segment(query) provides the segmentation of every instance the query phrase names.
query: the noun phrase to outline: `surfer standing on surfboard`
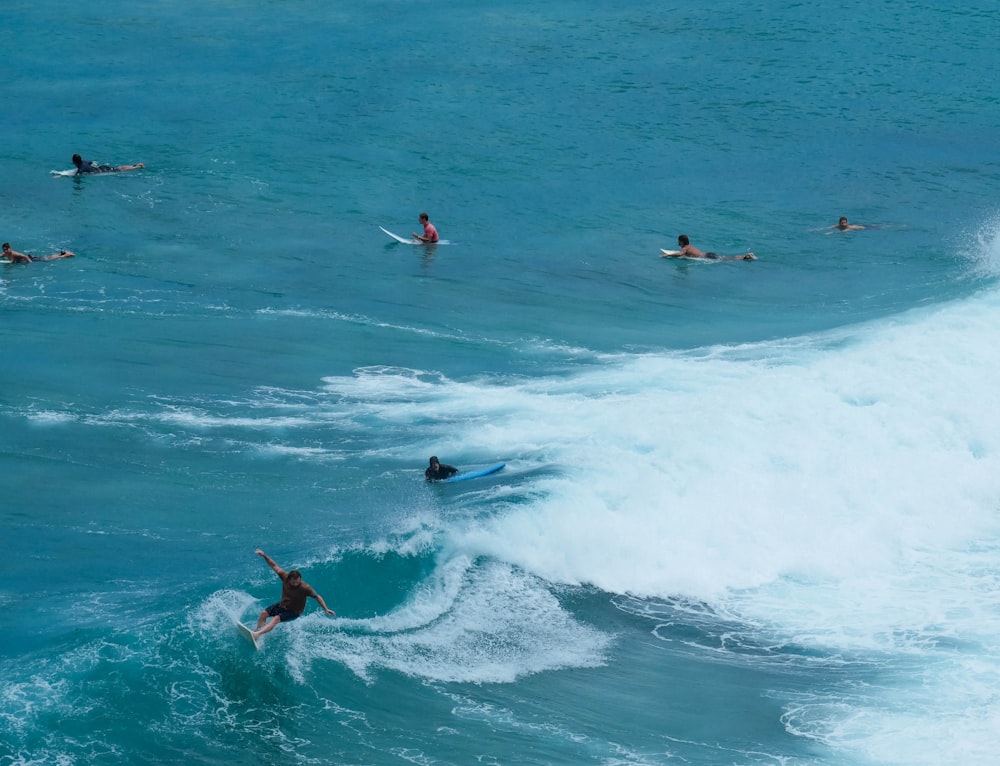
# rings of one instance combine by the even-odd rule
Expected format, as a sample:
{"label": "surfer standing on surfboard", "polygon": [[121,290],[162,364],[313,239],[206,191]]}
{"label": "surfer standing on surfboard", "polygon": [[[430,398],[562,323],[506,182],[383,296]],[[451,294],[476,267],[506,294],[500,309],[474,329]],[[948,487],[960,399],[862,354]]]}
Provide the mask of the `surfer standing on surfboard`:
{"label": "surfer standing on surfboard", "polygon": [[114,172],[121,172],[144,168],[144,164],[140,163],[139,164],[115,166],[101,165],[94,161],[83,160],[80,154],[74,154],[72,160],[78,175]]}
{"label": "surfer standing on surfboard", "polygon": [[282,600],[269,606],[260,613],[257,621],[256,630],[251,633],[255,641],[261,636],[271,631],[281,622],[288,622],[296,619],[304,613],[308,596],[314,598],[328,615],[336,616],[334,611],[328,608],[323,599],[314,589],[302,580],[301,573],[296,569],[287,572],[259,548],[255,553],[261,556],[282,581]]}
{"label": "surfer standing on surfboard", "polygon": [[412,235],[414,238],[426,243],[436,243],[440,240],[437,230],[429,221],[429,215],[425,212],[421,212],[418,221],[423,225],[424,232],[423,236],[414,232]]}

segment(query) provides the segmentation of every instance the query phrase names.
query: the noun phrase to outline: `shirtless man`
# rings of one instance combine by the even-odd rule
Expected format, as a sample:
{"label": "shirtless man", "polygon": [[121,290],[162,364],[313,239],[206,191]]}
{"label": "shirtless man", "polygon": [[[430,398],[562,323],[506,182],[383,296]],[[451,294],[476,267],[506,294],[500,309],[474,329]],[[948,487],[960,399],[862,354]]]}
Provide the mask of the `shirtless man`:
{"label": "shirtless man", "polygon": [[257,549],[256,554],[261,556],[282,581],[282,597],[280,601],[269,606],[259,614],[255,631],[251,632],[255,641],[261,636],[271,631],[281,622],[288,622],[296,619],[304,613],[308,596],[314,598],[328,615],[336,616],[334,611],[328,608],[323,599],[314,589],[302,580],[301,573],[296,569],[287,572],[281,568],[263,550]]}
{"label": "shirtless man", "polygon": [[714,260],[755,260],[756,256],[750,252],[744,255],[738,256],[721,256],[713,252],[704,252],[690,244],[689,236],[683,234],[678,236],[678,245],[681,249],[678,251],[662,251],[661,257],[675,257],[702,258]]}
{"label": "shirtless man", "polygon": [[49,261],[64,258],[74,257],[75,253],[65,250],[59,252],[46,257],[36,257],[16,251],[13,251],[9,243],[2,243],[2,256],[7,259],[9,263],[30,263],[40,261]]}
{"label": "shirtless man", "polygon": [[861,230],[866,228],[864,225],[850,224],[849,225],[848,218],[843,216],[839,218],[838,223],[827,228],[835,228],[842,231],[851,230]]}

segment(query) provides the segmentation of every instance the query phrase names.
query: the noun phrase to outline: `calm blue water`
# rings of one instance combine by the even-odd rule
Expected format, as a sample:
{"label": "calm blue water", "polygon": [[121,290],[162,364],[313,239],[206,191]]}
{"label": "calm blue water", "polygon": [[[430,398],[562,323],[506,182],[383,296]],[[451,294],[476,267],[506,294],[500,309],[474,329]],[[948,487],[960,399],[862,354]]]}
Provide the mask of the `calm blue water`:
{"label": "calm blue water", "polygon": [[[1000,101],[994,88],[1000,15],[993,3],[826,2],[778,8],[744,3],[441,3],[67,2],[8,2],[3,8],[3,241],[38,255],[71,248],[77,259],[0,268],[1,390],[0,764],[828,764],[991,764],[1000,717],[1000,401],[996,330],[1000,317]],[[254,548],[303,573],[339,615],[331,620],[316,609],[269,635],[258,654],[234,630],[278,597],[279,585]],[[503,473],[465,484],[426,486],[421,474],[431,453],[466,469],[506,461]],[[758,254],[757,262],[671,262],[657,256],[684,232],[703,250]],[[76,153],[108,164],[146,163],[140,172],[78,179],[50,177]],[[450,244],[428,249],[394,244],[378,227],[409,235],[424,209]],[[841,215],[876,228],[846,233],[824,230]]]}

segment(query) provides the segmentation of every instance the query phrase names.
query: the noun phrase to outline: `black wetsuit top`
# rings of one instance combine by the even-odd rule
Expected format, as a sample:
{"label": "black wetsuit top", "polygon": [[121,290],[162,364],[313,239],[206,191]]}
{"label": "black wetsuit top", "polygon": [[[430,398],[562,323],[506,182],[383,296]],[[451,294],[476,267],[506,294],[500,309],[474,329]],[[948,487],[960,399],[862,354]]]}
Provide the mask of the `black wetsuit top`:
{"label": "black wetsuit top", "polygon": [[425,471],[425,476],[427,481],[431,481],[445,479],[458,473],[458,469],[453,466],[439,463],[437,471],[435,471],[430,465]]}
{"label": "black wetsuit top", "polygon": [[77,170],[77,174],[88,174],[110,172],[114,170],[113,166],[104,165],[100,165],[94,161],[83,160]]}

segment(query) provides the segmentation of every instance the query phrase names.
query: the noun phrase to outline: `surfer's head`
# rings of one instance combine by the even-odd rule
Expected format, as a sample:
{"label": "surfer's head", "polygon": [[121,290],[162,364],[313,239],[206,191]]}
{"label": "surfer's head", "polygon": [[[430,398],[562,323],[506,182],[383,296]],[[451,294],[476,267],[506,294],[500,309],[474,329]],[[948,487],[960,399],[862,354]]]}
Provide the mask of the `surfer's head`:
{"label": "surfer's head", "polygon": [[[2,246],[2,250],[5,254],[6,253],[11,249],[11,247],[9,243],[3,243]],[[434,460],[433,457],[432,460]]]}
{"label": "surfer's head", "polygon": [[426,212],[422,212],[419,216],[419,220],[422,224],[429,221],[429,216]]}
{"label": "surfer's head", "polygon": [[73,164],[79,167],[82,163],[83,161],[81,155],[77,154],[73,154],[72,160]]}
{"label": "surfer's head", "polygon": [[430,457],[429,462],[430,466],[434,466],[439,464],[439,460],[437,456],[434,456]]}
{"label": "surfer's head", "polygon": [[298,569],[293,569],[288,572],[287,576],[287,580],[290,584],[294,586],[302,582],[302,578],[301,573]]}
{"label": "surfer's head", "polygon": [[848,224],[848,219],[849,218],[841,216],[838,222],[838,227],[844,229],[842,228],[847,228]]}
{"label": "surfer's head", "polygon": [[678,236],[678,243],[682,248],[687,247],[690,243],[689,237],[683,234]]}

